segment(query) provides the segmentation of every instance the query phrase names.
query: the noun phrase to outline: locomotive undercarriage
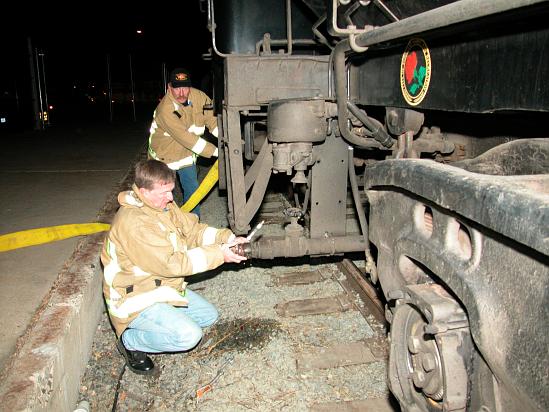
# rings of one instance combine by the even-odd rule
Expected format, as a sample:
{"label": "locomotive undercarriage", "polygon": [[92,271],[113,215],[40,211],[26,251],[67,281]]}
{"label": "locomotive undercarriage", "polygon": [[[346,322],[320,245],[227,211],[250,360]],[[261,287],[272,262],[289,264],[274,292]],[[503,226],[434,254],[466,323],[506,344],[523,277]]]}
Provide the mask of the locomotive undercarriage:
{"label": "locomotive undercarriage", "polygon": [[[513,61],[515,51],[527,44],[532,52],[521,59],[540,64],[536,47],[543,48],[549,35],[542,13],[528,12],[520,16],[536,16],[528,30],[512,32],[509,36],[498,30],[461,39],[466,30],[443,31],[439,38],[430,31],[439,79],[424,107],[403,104],[398,77],[387,73],[400,65],[401,53],[391,52],[390,48],[403,49],[408,36],[470,19],[528,5],[529,1],[496,1],[488,6],[472,1],[461,1],[388,24],[377,31],[371,27],[336,44],[331,55],[292,55],[291,48],[272,54],[269,36],[264,36],[258,54],[224,54],[222,107],[218,110],[221,128],[220,186],[228,191],[230,225],[236,233],[247,233],[273,175],[285,175],[295,194],[295,204],[289,210],[285,238],[258,238],[247,251],[251,257],[263,258],[331,255],[357,251],[365,252],[366,267],[373,282],[379,282],[387,301],[386,318],[391,324],[389,387],[405,411],[537,411],[549,408],[547,339],[544,329],[548,323],[547,294],[548,283],[547,198],[549,191],[549,144],[547,139],[530,139],[533,124],[544,134],[545,117],[522,128],[504,127],[505,132],[491,132],[487,113],[516,110],[547,111],[547,92],[530,94],[499,86],[508,83],[528,91],[528,82],[519,83],[520,70],[506,72],[464,71],[482,61]],[[360,222],[360,233],[346,233],[346,199],[350,188]],[[366,2],[333,0],[335,10],[341,4],[358,11]],[[450,127],[439,127],[435,113],[449,112]],[[472,135],[462,132],[462,123],[471,123]],[[373,45],[366,58],[355,58]],[[531,83],[543,82],[541,73]],[[457,77],[461,67],[467,76]]]}
{"label": "locomotive undercarriage", "polygon": [[[350,118],[351,131],[370,141],[372,147],[362,148],[356,157],[338,132],[335,104],[330,98],[277,99],[269,105],[224,106],[223,129],[224,158],[231,224],[235,232],[245,233],[262,202],[269,181],[273,173],[288,174],[288,183],[303,195],[289,212],[285,238],[260,237],[247,251],[252,258],[263,258],[332,255],[365,250],[372,279],[379,281],[388,302],[387,318],[392,322],[389,377],[390,388],[406,411],[471,410],[482,407],[495,412],[502,401],[510,411],[528,403],[535,410],[533,398],[548,403],[544,393],[530,393],[531,389],[546,386],[548,382],[542,370],[544,353],[538,351],[546,343],[538,326],[547,322],[546,313],[529,306],[524,302],[542,302],[547,285],[547,252],[536,210],[545,207],[534,192],[549,188],[548,170],[549,146],[545,139],[492,138],[493,149],[483,152],[478,138],[445,133],[436,127],[427,127],[414,120],[417,133],[403,133],[395,139],[393,147],[386,148],[362,132],[363,125],[354,116]],[[369,212],[365,229],[369,237],[346,233],[346,205],[349,170],[364,167],[363,176],[358,177],[359,185],[367,193]],[[386,108],[387,115],[405,123],[406,111]],[[367,241],[375,245],[374,258],[365,245]],[[271,58],[269,64],[277,69],[284,64]],[[521,331],[519,336],[509,337],[508,330]],[[281,118],[272,113],[282,110]],[[283,105],[291,105],[286,114]],[[239,66],[238,57],[231,65]],[[278,135],[287,137],[279,142]]]}

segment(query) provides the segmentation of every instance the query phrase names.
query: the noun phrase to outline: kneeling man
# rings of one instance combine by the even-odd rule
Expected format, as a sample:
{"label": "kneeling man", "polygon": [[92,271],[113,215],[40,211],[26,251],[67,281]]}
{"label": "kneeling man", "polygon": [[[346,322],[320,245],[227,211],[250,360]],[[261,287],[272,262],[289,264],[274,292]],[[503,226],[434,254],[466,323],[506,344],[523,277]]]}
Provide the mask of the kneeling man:
{"label": "kneeling man", "polygon": [[118,197],[120,208],[115,216],[102,251],[101,258],[104,267],[103,290],[110,318],[118,337],[117,346],[126,359],[127,366],[135,373],[148,374],[153,373],[154,363],[145,353],[174,352],[189,350],[196,346],[202,338],[202,328],[212,325],[219,317],[215,307],[198,294],[186,288],[184,277],[216,268],[226,262],[240,263],[247,258],[234,253],[230,247],[247,241],[242,237],[237,237],[228,229],[217,229],[200,223],[197,215],[182,212],[173,201],[172,191],[175,183],[175,172],[162,162],[155,160],[146,160],[138,163],[135,170],[135,181],[132,190],[120,193]]}

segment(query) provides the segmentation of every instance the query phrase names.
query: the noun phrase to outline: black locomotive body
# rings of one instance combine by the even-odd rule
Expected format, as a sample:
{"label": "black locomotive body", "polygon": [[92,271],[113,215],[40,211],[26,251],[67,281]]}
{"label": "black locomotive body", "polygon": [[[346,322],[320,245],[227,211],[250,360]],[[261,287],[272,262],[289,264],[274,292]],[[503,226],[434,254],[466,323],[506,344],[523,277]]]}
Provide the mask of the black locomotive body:
{"label": "black locomotive body", "polygon": [[[285,239],[263,238],[251,244],[250,255],[260,258],[325,255],[364,251],[370,278],[379,283],[387,301],[386,316],[390,324],[389,385],[404,411],[549,411],[549,298],[549,85],[549,2],[536,0],[370,0],[209,0],[207,6],[214,53],[214,107],[220,125],[220,187],[228,192],[230,224],[235,232],[246,233],[263,200],[266,188],[273,174],[286,174],[294,187],[296,204],[290,210]],[[346,199],[350,187],[359,218],[361,233],[348,233],[346,226]]]}

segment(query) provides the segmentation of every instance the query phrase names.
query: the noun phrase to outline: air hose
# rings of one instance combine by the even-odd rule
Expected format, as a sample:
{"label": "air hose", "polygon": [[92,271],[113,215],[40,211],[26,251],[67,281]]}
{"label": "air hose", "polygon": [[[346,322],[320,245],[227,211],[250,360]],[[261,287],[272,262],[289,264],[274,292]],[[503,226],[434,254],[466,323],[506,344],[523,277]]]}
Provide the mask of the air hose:
{"label": "air hose", "polygon": [[[104,223],[83,223],[81,224],[71,224],[32,229],[6,234],[0,236],[0,252],[4,252],[21,248],[43,244],[66,239],[77,236],[87,235],[109,230],[111,225]],[[207,195],[218,180],[218,162],[217,159],[198,188],[189,199],[181,208],[182,211],[187,212],[191,210]]]}
{"label": "air hose", "polygon": [[103,223],[84,223],[82,224],[71,224],[40,228],[21,231],[7,234],[0,236],[0,252],[3,252],[25,247],[37,245],[62,240],[76,236],[87,235],[103,231],[109,230],[110,225]]}
{"label": "air hose", "polygon": [[218,180],[218,161],[217,159],[210,169],[198,188],[181,208],[182,212],[189,212],[195,208],[200,202],[210,191],[217,182]]}

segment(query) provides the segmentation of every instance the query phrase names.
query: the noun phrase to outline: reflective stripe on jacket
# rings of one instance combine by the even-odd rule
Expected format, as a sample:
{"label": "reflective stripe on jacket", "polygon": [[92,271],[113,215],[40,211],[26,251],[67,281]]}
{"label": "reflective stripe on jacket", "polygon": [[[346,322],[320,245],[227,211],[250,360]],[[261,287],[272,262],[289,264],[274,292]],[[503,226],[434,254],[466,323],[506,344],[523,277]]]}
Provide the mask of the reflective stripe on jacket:
{"label": "reflective stripe on jacket", "polygon": [[215,268],[224,263],[220,245],[231,240],[235,237],[229,229],[218,229],[199,223],[196,215],[182,212],[173,202],[164,210],[157,209],[148,204],[140,195],[138,189],[134,186],[132,191],[119,193],[118,199],[121,206],[114,219],[102,250],[101,259],[104,266],[103,290],[110,317],[119,337],[132,320],[144,309],[157,302],[165,302],[177,306],[184,306],[188,303],[185,297],[186,282],[183,277]]}

